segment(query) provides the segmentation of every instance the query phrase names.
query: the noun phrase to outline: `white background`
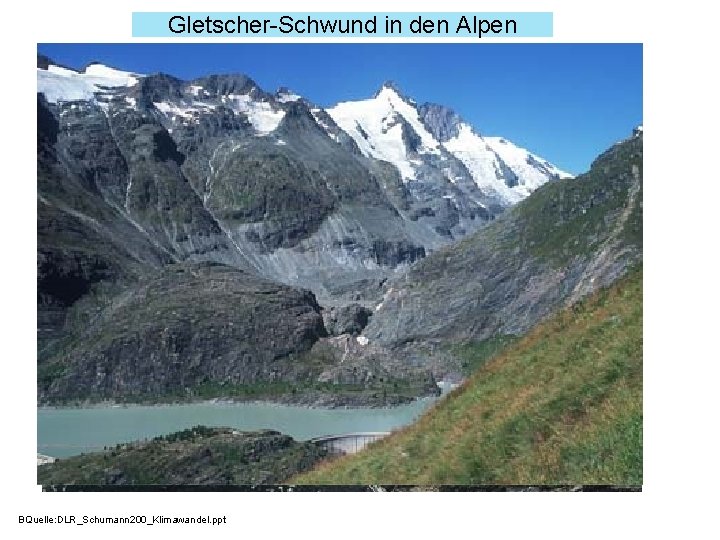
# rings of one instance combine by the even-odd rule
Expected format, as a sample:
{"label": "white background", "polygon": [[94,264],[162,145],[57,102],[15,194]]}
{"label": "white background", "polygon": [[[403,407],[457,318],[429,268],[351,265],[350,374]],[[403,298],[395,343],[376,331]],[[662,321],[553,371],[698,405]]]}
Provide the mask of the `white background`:
{"label": "white background", "polygon": [[[0,27],[2,45],[0,117],[2,121],[1,218],[1,362],[3,495],[0,528],[6,538],[185,537],[212,534],[242,538],[364,538],[517,537],[595,538],[640,536],[706,538],[717,534],[717,466],[718,304],[718,192],[720,152],[717,147],[718,105],[716,23],[706,7],[713,3],[688,1],[675,6],[627,0],[577,1],[412,2],[411,11],[553,11],[555,38],[503,40],[499,42],[640,42],[644,43],[645,213],[645,352],[644,487],[642,493],[456,493],[360,494],[338,493],[279,494],[235,493],[84,493],[62,494],[42,493],[36,484],[35,363],[36,304],[35,59],[37,42],[131,42],[131,11],[338,11],[339,2],[308,2],[172,1],[21,2],[5,8]],[[18,515],[226,514],[231,525],[212,529],[201,526],[19,526]],[[410,11],[403,3],[386,1],[342,3],[346,11]],[[465,40],[479,47],[493,38]]]}

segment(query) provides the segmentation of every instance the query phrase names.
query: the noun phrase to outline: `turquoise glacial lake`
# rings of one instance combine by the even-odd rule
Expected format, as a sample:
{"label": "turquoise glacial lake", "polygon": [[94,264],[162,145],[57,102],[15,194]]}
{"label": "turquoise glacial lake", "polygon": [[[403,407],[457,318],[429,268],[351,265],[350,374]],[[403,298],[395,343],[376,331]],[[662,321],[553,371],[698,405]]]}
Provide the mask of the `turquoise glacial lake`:
{"label": "turquoise glacial lake", "polygon": [[320,436],[371,431],[390,431],[414,422],[437,398],[424,398],[409,404],[390,408],[328,409],[260,403],[224,403],[210,402],[176,405],[140,406],[101,406],[82,408],[37,408],[37,453],[60,458],[98,450],[120,443],[152,438],[198,425],[232,427],[241,430],[273,429],[289,435],[300,441]]}

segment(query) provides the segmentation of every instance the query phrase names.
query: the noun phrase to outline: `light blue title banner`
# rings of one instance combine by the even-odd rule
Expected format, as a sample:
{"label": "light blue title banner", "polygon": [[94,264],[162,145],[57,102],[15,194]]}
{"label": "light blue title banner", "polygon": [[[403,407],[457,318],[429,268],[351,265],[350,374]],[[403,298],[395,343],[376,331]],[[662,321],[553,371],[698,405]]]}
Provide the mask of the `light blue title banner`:
{"label": "light blue title banner", "polygon": [[491,37],[512,38],[553,36],[553,14],[549,12],[499,12],[457,13],[427,12],[375,13],[291,12],[287,13],[275,12],[266,13],[256,12],[235,13],[231,12],[134,12],[132,20],[132,37],[266,37],[271,38],[294,37],[397,37],[480,38]]}

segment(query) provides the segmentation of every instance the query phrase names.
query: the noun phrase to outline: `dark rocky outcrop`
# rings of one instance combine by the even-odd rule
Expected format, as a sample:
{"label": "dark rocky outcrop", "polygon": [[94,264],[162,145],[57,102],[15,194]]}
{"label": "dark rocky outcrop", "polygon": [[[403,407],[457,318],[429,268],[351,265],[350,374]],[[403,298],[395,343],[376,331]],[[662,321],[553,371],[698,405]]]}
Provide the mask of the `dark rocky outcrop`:
{"label": "dark rocky outcrop", "polygon": [[241,432],[231,428],[199,426],[146,441],[118,445],[102,452],[86,454],[59,460],[38,467],[38,482],[47,488],[63,485],[102,485],[115,487],[149,485],[247,485],[280,484],[296,474],[307,470],[327,456],[327,450],[313,442],[299,442],[276,431]]}
{"label": "dark rocky outcrop", "polygon": [[459,126],[462,122],[462,118],[453,110],[445,106],[433,103],[423,103],[418,110],[423,122],[426,127],[438,141],[444,142],[458,136],[459,132]]}
{"label": "dark rocky outcrop", "polygon": [[349,334],[355,336],[360,334],[367,324],[372,314],[371,310],[356,303],[336,308],[330,308],[323,311],[323,316],[325,327],[330,335],[337,336],[344,334]]}
{"label": "dark rocky outcrop", "polygon": [[140,79],[137,84],[129,90],[130,96],[136,99],[141,106],[147,109],[153,109],[154,103],[174,100],[183,98],[185,83],[179,79],[165,74],[154,74]]}
{"label": "dark rocky outcrop", "polygon": [[244,74],[221,74],[213,75],[193,80],[191,84],[202,87],[207,94],[213,96],[242,95],[251,95],[252,97],[269,100],[273,99],[271,94],[264,92],[251,78]]}
{"label": "dark rocky outcrop", "polygon": [[143,399],[154,396],[181,397],[202,386],[218,387],[269,382],[306,380],[318,369],[301,360],[318,339],[326,335],[319,307],[312,293],[269,282],[237,269],[213,263],[191,264],[171,265],[113,296],[89,298],[77,306],[71,334],[62,344],[61,352],[41,366],[43,373],[56,375],[42,380],[38,392],[41,400],[94,399]]}
{"label": "dark rocky outcrop", "polygon": [[425,249],[403,241],[395,242],[390,242],[383,240],[376,240],[373,244],[371,253],[378,264],[389,265],[396,266],[403,263],[412,263],[424,257],[425,255]]}

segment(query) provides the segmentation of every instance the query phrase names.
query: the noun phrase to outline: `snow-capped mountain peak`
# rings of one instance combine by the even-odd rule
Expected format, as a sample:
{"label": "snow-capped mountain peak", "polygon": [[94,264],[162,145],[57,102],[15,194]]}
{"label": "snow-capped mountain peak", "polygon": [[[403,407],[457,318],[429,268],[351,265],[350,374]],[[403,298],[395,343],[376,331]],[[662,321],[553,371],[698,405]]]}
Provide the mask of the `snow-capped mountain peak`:
{"label": "snow-capped mountain peak", "polygon": [[[386,81],[371,99],[340,103],[327,111],[337,125],[350,135],[364,155],[393,163],[399,171],[404,182],[412,182],[428,176],[431,166],[450,183],[467,186],[474,184],[481,193],[471,195],[471,199],[480,202],[486,196],[502,207],[516,203],[548,180],[570,176],[545,160],[501,138],[485,138],[453,111],[440,105],[430,104],[418,105],[403,94],[396,84]],[[452,164],[453,159],[458,160],[461,164]]]}
{"label": "snow-capped mountain peak", "polygon": [[417,159],[418,154],[439,154],[439,144],[424,126],[414,105],[406,100],[398,91],[395,85],[386,82],[371,99],[339,103],[327,111],[337,125],[350,135],[364,155],[392,163],[398,168],[404,181],[410,181],[416,177],[415,168],[420,165]]}
{"label": "snow-capped mountain peak", "polygon": [[385,80],[373,96],[374,98],[383,93],[388,94],[394,94],[396,99],[399,99],[404,101],[411,105],[415,106],[416,102],[410,97],[405,94],[397,83],[391,80]]}

